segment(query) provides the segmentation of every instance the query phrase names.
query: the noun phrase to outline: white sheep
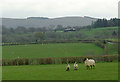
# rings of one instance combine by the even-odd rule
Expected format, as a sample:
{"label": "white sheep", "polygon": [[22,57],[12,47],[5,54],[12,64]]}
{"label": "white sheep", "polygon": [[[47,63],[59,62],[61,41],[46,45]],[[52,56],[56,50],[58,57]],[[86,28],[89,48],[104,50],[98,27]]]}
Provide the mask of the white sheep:
{"label": "white sheep", "polygon": [[78,70],[78,65],[76,61],[74,64],[74,70]]}
{"label": "white sheep", "polygon": [[65,71],[69,71],[70,70],[70,66],[71,65],[67,64],[67,70]]}
{"label": "white sheep", "polygon": [[95,66],[95,60],[86,58],[84,59],[85,63],[85,67],[86,65],[87,69],[90,69],[91,66],[91,70],[93,68],[94,70]]}

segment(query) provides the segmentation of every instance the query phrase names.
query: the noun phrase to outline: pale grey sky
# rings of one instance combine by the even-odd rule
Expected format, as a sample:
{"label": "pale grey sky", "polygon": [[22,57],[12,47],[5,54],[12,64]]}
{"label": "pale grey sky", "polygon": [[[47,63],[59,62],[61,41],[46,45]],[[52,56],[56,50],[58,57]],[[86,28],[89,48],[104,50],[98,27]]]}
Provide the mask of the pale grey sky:
{"label": "pale grey sky", "polygon": [[118,17],[118,1],[120,0],[0,0],[1,4],[0,2],[0,7],[2,11],[1,10],[2,14],[2,17],[19,18],[24,18],[32,16],[35,17],[48,17],[53,18],[57,17],[72,16],[88,16],[102,18],[109,18]]}

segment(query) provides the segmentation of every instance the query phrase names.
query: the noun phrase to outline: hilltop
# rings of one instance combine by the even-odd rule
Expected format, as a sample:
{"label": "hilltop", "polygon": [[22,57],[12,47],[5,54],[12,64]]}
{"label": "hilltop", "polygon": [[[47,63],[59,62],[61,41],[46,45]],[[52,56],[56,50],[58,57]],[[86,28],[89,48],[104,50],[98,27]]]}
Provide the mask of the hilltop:
{"label": "hilltop", "polygon": [[2,19],[2,25],[3,25],[8,28],[12,27],[13,28],[17,28],[18,26],[27,27],[27,28],[32,27],[38,27],[36,28],[40,27],[38,28],[47,27],[53,28],[56,27],[58,25],[62,25],[63,27],[72,26],[70,27],[79,26],[87,26],[93,24],[91,23],[95,21],[98,19],[94,18],[85,16],[83,17],[76,16],[73,16],[69,17],[64,17],[54,18],[40,17],[30,17],[22,19],[23,18],[19,19],[21,18],[17,19],[19,18],[1,18],[0,19]]}

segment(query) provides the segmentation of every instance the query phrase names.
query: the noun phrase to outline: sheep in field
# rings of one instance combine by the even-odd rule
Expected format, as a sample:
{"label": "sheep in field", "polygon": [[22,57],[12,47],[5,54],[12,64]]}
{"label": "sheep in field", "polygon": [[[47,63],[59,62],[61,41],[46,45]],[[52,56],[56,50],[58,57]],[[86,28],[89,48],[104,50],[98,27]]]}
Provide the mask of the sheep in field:
{"label": "sheep in field", "polygon": [[74,64],[74,70],[78,70],[78,65],[76,61]]}
{"label": "sheep in field", "polygon": [[65,71],[69,71],[70,70],[70,66],[71,65],[67,64],[67,70]]}
{"label": "sheep in field", "polygon": [[91,68],[92,69],[93,68],[94,70],[95,66],[95,60],[86,58],[84,59],[85,65],[87,68],[87,70]]}

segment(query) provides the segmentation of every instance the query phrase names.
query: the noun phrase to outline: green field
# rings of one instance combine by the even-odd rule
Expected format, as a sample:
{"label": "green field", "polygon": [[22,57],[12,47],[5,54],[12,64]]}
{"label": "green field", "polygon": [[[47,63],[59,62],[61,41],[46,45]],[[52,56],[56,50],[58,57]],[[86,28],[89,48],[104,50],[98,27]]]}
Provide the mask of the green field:
{"label": "green field", "polygon": [[[57,32],[54,34],[61,34],[61,36],[68,36],[68,37],[65,38],[69,39],[73,39],[71,40],[76,39],[104,39],[108,38],[106,39],[111,38],[109,39],[114,38],[112,35],[113,31],[117,31],[116,32],[118,31],[118,27],[106,27],[104,28],[93,28],[90,30],[86,29],[82,29],[78,31],[72,32],[65,32],[59,33],[61,32]],[[75,34],[80,34],[80,37],[74,38],[72,38],[67,35],[69,35],[74,36],[72,35],[77,35]]]}
{"label": "green field", "polygon": [[113,62],[109,63],[96,63],[96,67],[95,70],[86,70],[86,68],[84,64],[83,63],[78,64],[79,66],[79,70],[75,71],[73,69],[73,64],[70,64],[71,68],[70,71],[65,72],[66,68],[66,64],[59,64],[43,65],[36,65],[20,66],[3,66],[2,69],[3,67],[2,74],[3,74],[2,77],[3,80],[118,80],[118,63],[116,62]]}
{"label": "green field", "polygon": [[114,31],[118,31],[118,27],[108,27],[104,28],[95,28],[91,30],[85,30],[87,29],[79,31],[81,33],[84,35],[85,35],[86,39],[96,39],[94,38],[98,39],[96,38],[101,39],[99,38],[103,39],[107,38],[112,37],[112,32]]}
{"label": "green field", "polygon": [[[66,72],[66,64],[56,64],[38,65],[31,65],[11,66],[3,66],[2,72],[3,76],[2,75],[3,80],[118,80],[118,63],[115,61],[113,62],[106,63],[108,62],[101,63],[103,62],[96,63],[96,67],[95,70],[86,70],[86,68],[84,64],[83,63],[79,63],[79,70],[75,71],[73,69],[73,64],[70,64],[71,68],[70,71]],[[90,56],[103,55],[104,53],[104,49],[98,46],[97,46],[93,43],[51,43],[49,44],[36,44],[20,45],[16,45],[2,46],[2,57],[3,59],[22,58],[32,58],[51,57],[61,57],[84,56]],[[116,27],[107,27],[105,28],[98,28],[90,30],[86,29],[81,29],[80,31],[70,32],[51,32],[54,34],[60,34],[61,38],[65,36],[68,40],[73,40],[88,39],[86,40],[93,39],[105,39],[115,41],[118,39],[113,38],[112,33],[113,31],[117,31],[119,29]],[[107,46],[106,51],[107,51],[105,55],[117,55],[117,48],[118,48],[117,44],[109,43],[105,46]],[[26,34],[17,34],[13,36],[21,36],[25,35],[26,36],[33,35],[33,33],[28,33],[30,34],[24,33]],[[71,38],[72,35],[76,35],[76,33],[79,35],[78,38]]]}
{"label": "green field", "polygon": [[55,43],[53,44],[42,44],[26,45],[22,45],[8,46],[4,46],[2,47],[3,55],[2,55],[4,59],[9,58],[18,58],[16,57],[25,58],[32,58],[47,57],[63,57],[78,56],[93,55],[99,55],[103,54],[104,50],[104,49],[99,47],[92,43]]}

